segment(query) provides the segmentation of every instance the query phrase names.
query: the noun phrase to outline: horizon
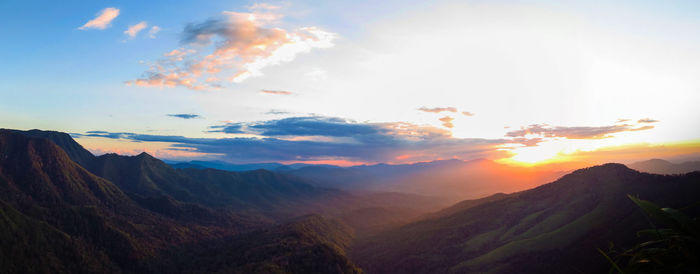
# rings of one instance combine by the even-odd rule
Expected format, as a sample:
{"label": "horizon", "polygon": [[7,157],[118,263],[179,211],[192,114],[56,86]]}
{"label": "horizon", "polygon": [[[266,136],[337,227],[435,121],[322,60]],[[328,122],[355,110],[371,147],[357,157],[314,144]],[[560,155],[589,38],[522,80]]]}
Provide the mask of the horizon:
{"label": "horizon", "polygon": [[596,1],[584,3],[542,1],[520,2],[439,1],[427,3],[415,1],[313,3],[309,1],[216,1],[195,4],[182,1],[171,3],[128,1],[110,4],[87,1],[67,7],[48,1],[39,12],[28,2],[4,2],[0,8],[1,34],[14,40],[0,46],[0,57],[5,61],[0,76],[0,126],[24,130],[35,128],[65,132],[95,155],[110,153],[133,155],[143,152],[168,161],[214,160],[237,164],[258,163],[355,165],[404,164],[454,159],[464,160],[487,159],[504,164],[531,167],[581,167],[611,162],[630,163],[657,158],[677,162],[700,159],[700,130],[693,125],[700,113],[695,103],[700,101],[700,52],[700,20],[694,14],[700,7],[692,1],[649,3]]}

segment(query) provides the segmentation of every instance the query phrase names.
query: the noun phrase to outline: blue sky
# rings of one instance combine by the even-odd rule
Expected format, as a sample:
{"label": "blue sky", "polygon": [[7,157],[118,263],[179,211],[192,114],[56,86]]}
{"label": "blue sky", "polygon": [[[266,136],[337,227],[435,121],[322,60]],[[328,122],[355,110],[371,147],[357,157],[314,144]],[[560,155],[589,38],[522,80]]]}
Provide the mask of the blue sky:
{"label": "blue sky", "polygon": [[[652,147],[655,154],[636,157],[694,158],[700,133],[693,125],[700,113],[695,103],[700,99],[700,40],[700,7],[696,1],[366,1],[286,1],[280,2],[228,1],[3,1],[0,5],[0,34],[6,42],[0,43],[0,127],[26,129],[35,128],[74,132],[80,142],[95,153],[114,152],[134,154],[145,150],[167,159],[221,159],[233,162],[268,161],[334,161],[338,163],[407,162],[450,158],[471,159],[480,157],[530,163],[552,161],[603,161],[589,155],[594,152]],[[286,153],[261,157],[252,150],[247,154],[232,153],[231,140],[269,144]],[[119,15],[102,28],[79,28],[108,8],[119,9]],[[304,153],[298,149],[310,144],[329,148],[322,153]],[[124,31],[141,22],[148,26],[131,38]],[[190,139],[207,139],[218,146],[205,148],[193,145]],[[376,148],[373,153],[347,153],[349,147],[360,151],[359,146]],[[378,131],[368,135],[349,134],[358,129]],[[301,134],[271,135],[257,129]],[[605,156],[605,160],[629,160],[634,157]],[[166,136],[141,141],[133,136]],[[119,133],[106,136],[89,132]],[[155,25],[159,32],[148,35]],[[178,143],[168,136],[182,137]]]}

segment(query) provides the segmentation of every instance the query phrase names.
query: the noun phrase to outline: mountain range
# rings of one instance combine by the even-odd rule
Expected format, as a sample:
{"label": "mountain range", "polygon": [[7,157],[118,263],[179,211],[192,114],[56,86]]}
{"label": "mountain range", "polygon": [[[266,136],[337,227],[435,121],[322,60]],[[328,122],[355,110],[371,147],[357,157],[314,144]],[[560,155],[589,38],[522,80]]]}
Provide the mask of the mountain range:
{"label": "mountain range", "polygon": [[[353,249],[353,259],[369,273],[541,273],[546,272],[567,273],[604,273],[612,266],[595,250],[606,249],[612,242],[617,246],[630,247],[637,239],[634,232],[650,227],[647,218],[626,195],[633,195],[668,207],[685,208],[697,203],[700,196],[700,172],[674,176],[643,173],[628,168],[620,164],[608,164],[575,171],[554,182],[526,191],[510,194],[500,194],[477,200],[463,202],[434,214],[422,220],[363,239]],[[697,216],[700,210],[696,207],[687,209],[692,216]]]}
{"label": "mountain range", "polygon": [[555,180],[567,172],[556,170],[538,169],[501,164],[487,159],[480,159],[468,161],[453,159],[398,165],[390,165],[386,164],[354,166],[345,168],[339,167],[310,166],[297,169],[282,171],[283,173],[297,176],[315,185],[348,190],[381,191],[396,191],[442,197],[447,201],[454,202],[466,199],[472,199],[500,192],[514,192],[528,189]]}
{"label": "mountain range", "polygon": [[[145,153],[134,156],[111,154],[94,156],[65,133],[35,130],[25,131],[0,129],[0,269],[9,273],[347,273],[539,273],[547,271],[561,273],[597,273],[609,270],[611,265],[597,250],[612,245],[628,248],[638,241],[635,232],[650,226],[648,219],[626,195],[630,194],[666,207],[678,208],[695,219],[700,212],[696,206],[700,192],[700,172],[672,175],[651,174],[637,171],[620,164],[608,164],[577,170],[565,175],[561,172],[513,167],[486,160],[465,161],[453,160],[405,165],[378,165],[343,168],[330,166],[309,166],[272,170],[259,169],[239,172],[203,167],[174,167]],[[685,267],[697,270],[697,263]]]}
{"label": "mountain range", "polygon": [[651,159],[645,161],[637,162],[630,164],[629,167],[633,169],[645,172],[660,174],[684,174],[690,172],[696,171],[700,171],[700,161],[691,161],[679,163],[673,163],[665,160],[659,159]]}

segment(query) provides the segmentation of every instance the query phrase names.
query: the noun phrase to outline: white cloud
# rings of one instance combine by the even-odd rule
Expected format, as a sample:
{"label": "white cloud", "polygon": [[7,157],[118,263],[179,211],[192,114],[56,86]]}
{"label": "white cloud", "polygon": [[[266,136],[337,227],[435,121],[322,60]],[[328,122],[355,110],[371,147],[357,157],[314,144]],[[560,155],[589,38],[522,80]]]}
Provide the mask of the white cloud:
{"label": "white cloud", "polygon": [[109,7],[102,10],[97,16],[97,17],[89,21],[79,28],[80,30],[93,29],[101,29],[99,30],[105,29],[109,27],[111,22],[120,14],[120,10],[116,8]]}
{"label": "white cloud", "polygon": [[156,35],[159,31],[160,33],[161,28],[159,26],[155,25],[154,26],[153,25],[149,31],[149,38],[154,39],[156,38]]}
{"label": "white cloud", "polygon": [[[337,35],[314,27],[305,27],[294,30],[287,30],[274,26],[283,16],[279,14],[261,13],[223,12],[221,17],[213,18],[197,24],[189,24],[184,28],[182,41],[190,46],[200,49],[212,48],[208,54],[202,50],[196,51],[204,55],[182,55],[176,54],[168,56],[178,56],[177,60],[172,58],[160,61],[151,67],[142,78],[125,82],[133,85],[164,87],[183,86],[197,90],[213,87],[221,87],[221,83],[198,84],[199,80],[210,78],[214,76],[234,82],[239,83],[249,78],[263,75],[262,70],[267,67],[293,61],[298,54],[306,53],[315,48],[326,48],[334,46],[332,42]],[[188,52],[178,48],[177,53]]]}

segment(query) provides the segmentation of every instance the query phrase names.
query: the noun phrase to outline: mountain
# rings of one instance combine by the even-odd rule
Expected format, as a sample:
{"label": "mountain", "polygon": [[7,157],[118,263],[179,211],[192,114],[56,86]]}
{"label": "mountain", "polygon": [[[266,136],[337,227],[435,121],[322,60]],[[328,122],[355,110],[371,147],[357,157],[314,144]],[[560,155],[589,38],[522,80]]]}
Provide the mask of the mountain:
{"label": "mountain", "polygon": [[283,224],[254,231],[249,233],[221,240],[200,243],[178,247],[164,253],[164,268],[159,268],[158,272],[171,273],[177,272],[192,273],[214,272],[221,273],[363,273],[345,256],[352,239],[351,229],[339,223],[317,215],[309,215],[296,218]]}
{"label": "mountain", "polygon": [[[332,273],[356,273],[360,271],[344,255],[352,235],[351,230],[331,220],[318,216],[296,219],[283,225],[271,226],[267,216],[229,208],[209,207],[198,200],[203,192],[194,191],[179,197],[177,192],[209,188],[210,181],[198,181],[200,186],[189,185],[178,180],[191,177],[163,169],[162,162],[145,154],[126,158],[109,155],[88,164],[121,181],[118,185],[94,174],[70,159],[67,153],[49,139],[27,136],[17,131],[0,130],[0,244],[0,268],[5,273],[121,273],[152,273],[156,272],[181,273],[203,273],[215,270],[233,272],[245,272],[249,270],[274,271],[280,273],[299,273],[305,271]],[[289,184],[280,189],[291,195],[304,195],[306,189],[317,189],[310,186],[298,190],[294,182],[285,182],[272,173],[253,172],[241,174],[215,170],[200,170],[202,177],[238,177],[242,185],[231,184],[227,178],[226,186],[236,185],[252,193],[263,193],[282,184]],[[191,221],[174,216],[166,209],[168,204],[193,216],[211,214],[224,220],[211,222]],[[206,258],[184,260],[178,251],[185,247],[198,247],[194,251],[212,255]],[[182,269],[170,269],[175,262],[185,263],[192,268]],[[208,265],[209,259],[224,263],[220,265]],[[170,194],[184,200],[191,199],[191,203],[174,199]],[[275,197],[267,197],[272,204]]]}
{"label": "mountain", "polygon": [[[140,207],[112,183],[89,172],[71,160],[63,150],[47,139],[30,137],[9,130],[0,130],[0,199],[4,224],[0,229],[0,238],[4,239],[1,253],[12,260],[2,260],[0,267],[4,269],[13,269],[19,272],[54,272],[62,269],[69,272],[137,271],[139,266],[132,263],[153,255],[154,251],[165,246],[190,241],[195,237],[208,238],[207,234],[217,234],[223,229],[211,229],[199,232],[197,228],[177,224]],[[15,253],[23,249],[28,253]]]}
{"label": "mountain", "polygon": [[9,131],[27,136],[48,139],[60,147],[69,157],[73,161],[84,167],[93,161],[95,157],[94,155],[85,149],[72,138],[69,134],[55,131],[46,131],[34,129],[26,131],[3,129],[0,130],[4,130]]}
{"label": "mountain", "polygon": [[295,170],[300,168],[314,166],[335,167],[331,165],[316,165],[301,163],[296,163],[287,165],[279,163],[258,163],[236,164],[220,161],[205,161],[193,160],[195,161],[183,162],[165,162],[173,167],[179,169],[189,168],[202,169],[210,168],[228,171],[249,171],[261,169],[272,171],[284,171]]}
{"label": "mountain", "polygon": [[481,197],[500,192],[513,192],[528,189],[554,180],[564,174],[564,172],[500,164],[493,161],[483,159],[468,161],[454,159],[401,165],[390,165],[386,164],[355,166],[346,168],[338,167],[321,167],[317,166],[300,168],[296,170],[286,171],[284,173],[297,176],[316,185],[355,191],[359,190],[370,191],[387,191],[413,193],[431,196],[440,196],[449,201],[456,201]]}
{"label": "mountain", "polygon": [[[296,177],[265,170],[234,172],[212,169],[176,169],[145,153],[133,157],[110,154],[94,157],[71,139],[63,139],[62,145],[72,150],[70,155],[51,140],[71,137],[62,133],[43,134],[35,130],[28,134],[24,131],[0,130],[0,256],[0,268],[9,273],[37,272],[42,273],[68,272],[81,273],[125,272],[134,273],[173,272],[199,273],[216,271],[237,272],[264,271],[287,273],[357,273],[361,271],[345,255],[355,230],[361,233],[375,232],[401,224],[443,204],[434,198],[398,193],[350,193],[311,185]],[[323,213],[306,217],[297,217],[309,213]],[[82,166],[70,158],[82,159]]]}
{"label": "mountain", "polygon": [[221,161],[191,161],[187,162],[183,162],[171,163],[174,168],[192,168],[203,169],[210,168],[229,171],[247,171],[261,169],[274,170],[285,165],[278,163],[263,163],[241,164],[234,164]]}
{"label": "mountain", "polygon": [[[424,219],[360,240],[352,249],[351,258],[369,273],[479,273],[483,272],[496,273],[597,273],[606,272],[610,267],[609,263],[597,252],[596,248],[606,249],[612,242],[619,247],[631,247],[636,240],[635,232],[649,227],[649,223],[638,207],[625,196],[629,194],[672,208],[684,208],[697,202],[700,194],[700,172],[674,176],[641,173],[619,164],[608,164],[579,170],[552,182],[527,191],[506,195],[500,195],[480,201],[464,202]],[[685,210],[692,216],[700,215],[699,209],[690,207]]]}
{"label": "mountain", "polygon": [[665,160],[659,159],[653,159],[645,161],[637,162],[629,165],[630,168],[641,171],[646,172],[660,174],[682,174],[694,171],[700,171],[700,161],[696,161],[684,162],[676,164]]}

